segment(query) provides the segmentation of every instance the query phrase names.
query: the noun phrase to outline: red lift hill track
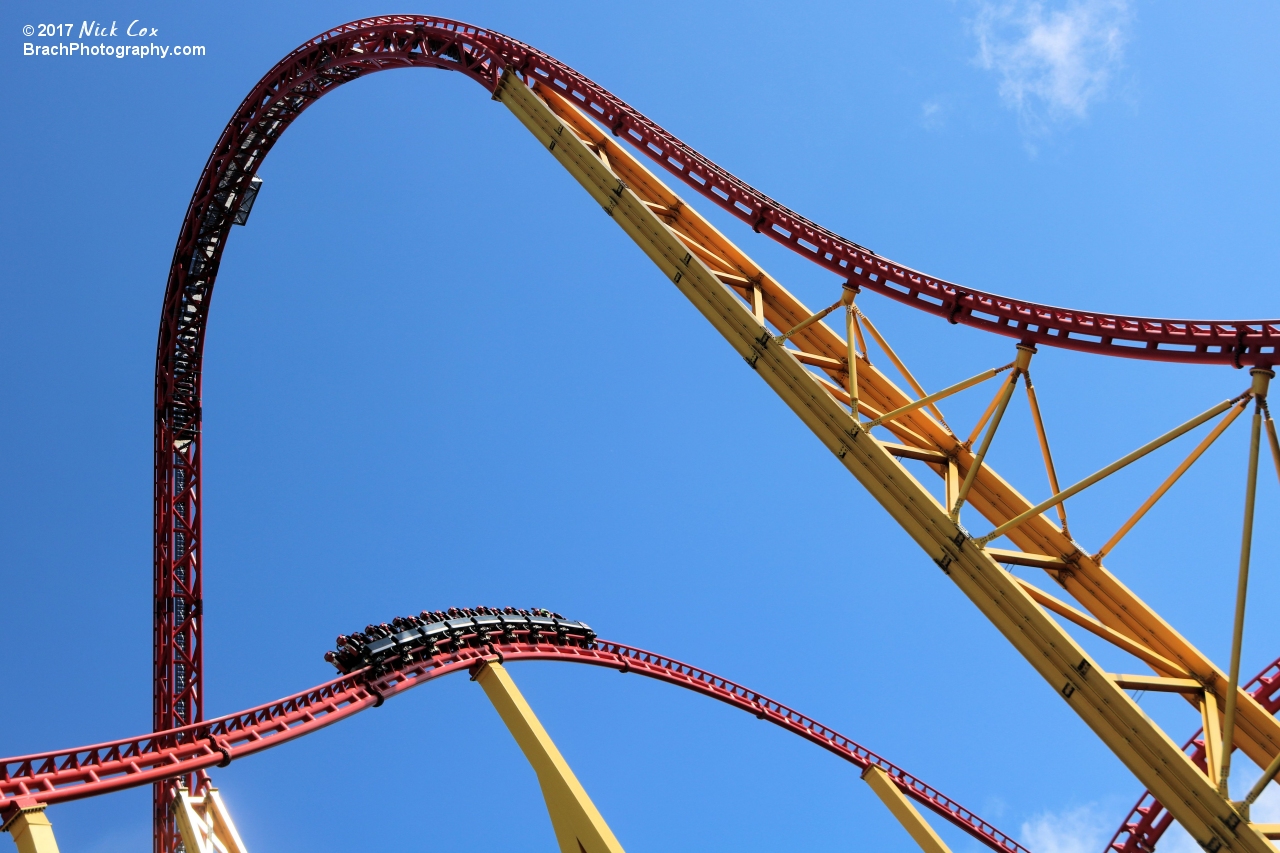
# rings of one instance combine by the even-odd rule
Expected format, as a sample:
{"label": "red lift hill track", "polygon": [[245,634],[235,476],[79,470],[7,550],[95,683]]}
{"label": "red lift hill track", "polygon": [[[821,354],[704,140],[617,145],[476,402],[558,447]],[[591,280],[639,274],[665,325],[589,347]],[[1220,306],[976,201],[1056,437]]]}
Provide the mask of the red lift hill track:
{"label": "red lift hill track", "polygon": [[[681,662],[596,638],[586,627],[537,612],[478,609],[404,618],[338,640],[338,678],[303,693],[217,720],[204,719],[201,401],[203,344],[214,283],[232,225],[246,223],[260,184],[255,172],[292,120],[325,93],[374,71],[418,67],[460,71],[504,105],[647,255],[933,561],[1148,789],[1109,844],[1115,853],[1148,853],[1175,819],[1208,852],[1274,853],[1280,826],[1253,822],[1249,809],[1280,770],[1280,659],[1241,685],[1240,664],[1258,473],[1265,443],[1280,477],[1280,440],[1266,403],[1280,320],[1209,321],[1132,317],[1045,306],[950,283],[901,266],[800,216],[729,173],[578,72],[528,45],[489,30],[426,16],[386,16],[351,22],[303,43],[260,80],[229,121],[204,168],[182,224],[163,303],[156,362],[153,733],[99,745],[0,760],[0,815],[23,853],[57,851],[45,806],[149,783],[154,786],[154,853],[240,853],[245,849],[206,770],[323,728],[441,675],[466,670],[481,684],[538,775],[561,850],[571,853],[612,853],[623,850],[507,675],[504,661],[557,660],[634,672],[708,695],[796,733],[862,768],[863,777],[926,853],[948,850],[910,801],[922,804],[995,850],[1025,853],[1019,843],[935,789],[846,737],[766,697]],[[1237,418],[1252,409],[1231,659],[1225,669],[1208,659],[1104,565],[1104,558]],[[1227,397],[1083,480],[1061,488],[1029,367],[1041,345],[1127,358],[1249,368],[1248,386],[1227,388]],[[1014,339],[1009,362],[929,394],[856,301],[864,290],[936,316]],[[1210,423],[1182,461],[1105,543],[1079,544],[1069,531],[1066,501],[1140,458]],[[638,152],[706,201],[838,276],[828,308],[808,308],[675,193],[632,152]],[[1023,384],[1050,496],[1033,502],[984,461],[1018,385]],[[1203,726],[1182,748],[1141,711],[1130,689],[1182,695]],[[993,399],[970,432],[953,432],[938,403],[1001,375]],[[1109,673],[1099,666],[1063,623],[1129,654],[1151,674]],[[1232,799],[1228,783],[1237,749],[1263,770],[1242,799]],[[1057,588],[1052,595],[1023,575],[1043,572]]]}

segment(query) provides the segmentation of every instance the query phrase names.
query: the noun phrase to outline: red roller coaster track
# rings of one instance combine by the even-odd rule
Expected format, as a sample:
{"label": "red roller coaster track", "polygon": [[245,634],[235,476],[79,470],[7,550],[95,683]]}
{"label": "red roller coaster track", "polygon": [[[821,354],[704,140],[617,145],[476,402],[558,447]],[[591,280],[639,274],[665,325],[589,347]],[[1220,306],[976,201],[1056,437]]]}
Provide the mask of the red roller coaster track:
{"label": "red roller coaster track", "polygon": [[[1107,848],[1111,853],[1151,853],[1155,848],[1156,844],[1173,822],[1173,818],[1149,792],[1144,792],[1129,814],[1117,830]],[[1244,687],[1271,714],[1280,713],[1280,658],[1276,658]],[[1201,729],[1184,744],[1184,750],[1198,766],[1205,767],[1206,752]]]}
{"label": "red roller coaster track", "polygon": [[[204,339],[212,291],[231,226],[260,163],[291,122],[314,101],[341,84],[383,69],[423,67],[460,71],[494,92],[503,73],[514,73],[560,91],[605,126],[711,202],[801,255],[856,285],[948,320],[1032,343],[1123,357],[1189,363],[1266,366],[1275,361],[1280,332],[1279,320],[1220,321],[1144,318],[1058,308],[1000,296],[947,282],[901,266],[798,215],[720,167],[586,77],[536,49],[500,34],[453,21],[423,16],[385,16],[352,22],[317,36],[291,52],[254,86],[222,133],[202,173],[186,213],[170,269],[159,333],[156,371],[153,722],[154,731],[180,730],[203,721],[201,479],[201,376]],[[156,785],[157,826],[156,853],[168,853],[175,837],[164,786]]]}
{"label": "red roller coaster track", "polygon": [[790,708],[745,687],[679,661],[616,643],[600,641],[590,648],[549,644],[495,644],[443,653],[370,680],[367,670],[360,670],[284,699],[210,721],[147,735],[68,750],[0,759],[0,812],[38,801],[46,805],[104,794],[202,771],[309,734],[381,703],[386,699],[442,676],[472,668],[486,660],[554,660],[605,667],[646,676],[706,695],[770,722],[815,743],[860,768],[877,764],[908,795],[1000,853],[1030,853],[1013,839],[939,791],[847,737]]}

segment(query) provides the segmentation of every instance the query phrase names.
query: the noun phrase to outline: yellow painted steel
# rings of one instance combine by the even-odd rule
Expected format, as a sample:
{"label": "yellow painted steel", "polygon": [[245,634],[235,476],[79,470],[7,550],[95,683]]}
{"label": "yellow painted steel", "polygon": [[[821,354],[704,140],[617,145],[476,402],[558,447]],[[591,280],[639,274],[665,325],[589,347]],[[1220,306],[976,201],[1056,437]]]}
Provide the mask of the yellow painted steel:
{"label": "yellow painted steel", "polygon": [[[865,313],[855,308],[856,316],[864,322],[868,332],[877,343],[891,362],[920,398],[924,398],[928,396],[921,385],[895,351],[888,343]],[[950,430],[941,412],[932,401],[925,404],[940,425]],[[864,353],[866,348],[863,343]]]}
{"label": "yellow painted steel", "polygon": [[971,433],[963,444],[964,448],[968,449],[972,448],[973,444],[981,433],[987,422],[996,408],[1003,394],[1004,386],[1001,386],[986,408],[983,413],[975,424]]}
{"label": "yellow painted steel", "polygon": [[1202,685],[1193,679],[1155,676],[1122,674],[1112,674],[1111,677],[1116,684],[1122,688],[1143,691],[1201,695],[1203,691]]}
{"label": "yellow painted steel", "polygon": [[1233,399],[1222,402],[1144,445],[1071,486],[999,525],[991,532],[974,540],[977,544],[983,545],[1005,534],[1025,521],[1066,500],[1186,433],[1225,411],[1237,402]]}
{"label": "yellow painted steel", "polygon": [[971,489],[1006,411],[1020,374],[1025,370],[1031,357],[1035,352],[1034,347],[1019,345],[1014,369],[1008,380],[1002,389],[988,428],[973,459],[971,466],[962,483],[954,504],[950,508],[950,517],[954,522],[958,522],[961,509]]}
{"label": "yellow painted steel", "polygon": [[1249,400],[1245,399],[1238,402],[1206,436],[1188,456],[1105,544],[1093,555],[1092,559],[1099,562],[1103,559],[1156,503],[1201,456],[1247,407]]}
{"label": "yellow painted steel", "polygon": [[58,848],[51,824],[44,812],[45,806],[22,808],[4,824],[3,830],[9,832],[20,853],[58,853]]}
{"label": "yellow painted steel", "polygon": [[931,406],[934,402],[945,398],[993,378],[1000,373],[1013,367],[1016,363],[1012,362],[1006,365],[988,370],[927,396],[923,396],[876,418],[866,426],[870,428],[891,422],[924,406]]}
{"label": "yellow painted steel", "polygon": [[[1179,748],[994,559],[971,542],[942,504],[877,440],[858,425],[841,403],[843,372],[820,368],[816,374],[779,345],[733,284],[725,282],[684,240],[709,247],[736,268],[736,275],[761,287],[766,322],[777,329],[790,329],[814,313],[685,203],[566,98],[538,84],[536,92],[508,73],[494,94],[645,253],[1002,634],[1200,844],[1211,850],[1275,853],[1266,839],[1243,822],[1233,807]],[[1021,551],[1063,558],[1071,566],[1055,573],[1068,592],[1101,623],[1179,664],[1205,686],[1225,688],[1225,674],[1048,519],[1035,515],[1008,534]],[[974,465],[974,454],[923,412],[911,412],[885,426],[900,442],[950,455],[960,476],[978,467],[967,503],[994,524],[1002,524],[1033,505],[987,466]],[[1240,690],[1236,745],[1263,767],[1280,751],[1280,722]],[[878,370],[863,362],[858,373],[859,409],[890,413],[912,399]],[[827,325],[817,321],[793,337],[803,351],[838,360],[847,352],[847,343]],[[885,263],[876,272],[891,280],[908,274]],[[659,204],[675,215],[660,218],[649,204]],[[607,165],[594,151],[608,150]]]}
{"label": "yellow painted steel", "polygon": [[1022,579],[1018,579],[1020,584],[1037,603],[1101,638],[1132,654],[1147,663],[1158,672],[1173,674],[1176,678],[1189,675],[1179,665],[1126,637]]}
{"label": "yellow painted steel", "polygon": [[209,788],[203,796],[192,796],[184,787],[178,786],[175,791],[173,807],[176,822],[183,841],[185,853],[248,853],[217,788]]}
{"label": "yellow painted steel", "polygon": [[782,335],[778,336],[776,340],[780,343],[787,341],[813,324],[822,320],[842,305],[847,305],[846,298],[843,294],[841,299],[835,303],[807,317]]}
{"label": "yellow painted steel", "polygon": [[1268,409],[1266,412],[1266,428],[1273,461],[1275,466],[1278,478],[1280,478],[1280,438],[1277,437],[1277,430],[1274,422]]}
{"label": "yellow painted steel", "polygon": [[1030,554],[1025,552],[989,547],[985,550],[999,562],[1005,564],[1026,566],[1059,572],[1067,569],[1071,566],[1067,561],[1061,558],[1038,554]]}
{"label": "yellow painted steel", "polygon": [[883,769],[871,763],[862,774],[862,778],[875,793],[916,842],[924,853],[950,853],[949,849],[906,796]]}
{"label": "yellow painted steel", "polygon": [[1261,795],[1269,783],[1275,779],[1280,772],[1280,755],[1278,755],[1266,769],[1240,804],[1244,812],[1244,817],[1248,820],[1248,810],[1251,806]]}
{"label": "yellow painted steel", "polygon": [[1241,548],[1239,562],[1237,592],[1228,680],[1228,690],[1225,700],[1223,731],[1223,743],[1229,745],[1222,752],[1218,784],[1223,797],[1228,796],[1228,783],[1230,775],[1233,737],[1236,719],[1238,686],[1254,520],[1254,514],[1262,425],[1262,403],[1267,395],[1269,380],[1275,376],[1270,369],[1256,368],[1251,371],[1253,381],[1251,393],[1257,401],[1251,427]]}
{"label": "yellow painted steel", "polygon": [[[846,286],[841,297],[846,306],[847,381],[847,390],[851,412],[854,419],[858,420],[858,391],[857,364],[858,356],[856,351],[855,340],[857,336],[857,320],[853,300],[857,292],[854,288]],[[863,353],[867,352],[864,345]]]}
{"label": "yellow painted steel", "polygon": [[1217,696],[1211,691],[1204,691],[1202,695],[1202,726],[1206,771],[1212,784],[1218,786],[1222,743],[1221,718]]}
{"label": "yellow painted steel", "polygon": [[515,739],[537,775],[562,853],[622,853],[623,849],[501,663],[494,661],[485,664],[475,676]]}
{"label": "yellow painted steel", "polygon": [[[1056,470],[1053,459],[1036,392],[1029,371],[1024,371],[1023,377],[1030,410],[1040,446],[1051,492],[1055,494],[1060,491]],[[1065,502],[1059,502],[1056,506],[1059,523],[1064,533],[1069,535]]]}

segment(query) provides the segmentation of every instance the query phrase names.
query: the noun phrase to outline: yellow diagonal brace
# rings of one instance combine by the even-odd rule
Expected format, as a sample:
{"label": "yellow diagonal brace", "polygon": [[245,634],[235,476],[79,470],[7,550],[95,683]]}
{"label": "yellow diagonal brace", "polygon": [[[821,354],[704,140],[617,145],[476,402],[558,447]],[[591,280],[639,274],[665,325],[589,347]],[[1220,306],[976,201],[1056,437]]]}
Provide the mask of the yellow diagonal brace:
{"label": "yellow diagonal brace", "polygon": [[954,503],[950,508],[950,519],[958,524],[960,511],[979,472],[982,468],[983,462],[1001,422],[1020,374],[1027,368],[1030,359],[1036,348],[1019,344],[1014,371],[1000,393],[990,424],[973,459]]}
{"label": "yellow diagonal brace", "polygon": [[[930,406],[937,401],[974,386],[994,377],[1000,373],[1015,366],[1016,362],[1011,362],[1003,366],[990,369],[932,394],[920,398],[880,416],[867,426],[868,429],[895,420],[903,415],[925,406]],[[999,393],[991,408],[994,409],[1000,397]],[[984,419],[981,424],[986,424]]]}
{"label": "yellow diagonal brace", "polygon": [[503,666],[495,661],[486,663],[475,676],[537,774],[562,853],[623,853],[623,849]]}
{"label": "yellow diagonal brace", "polygon": [[886,771],[873,763],[863,772],[862,777],[925,853],[950,853],[949,849],[896,784],[890,778]]}
{"label": "yellow diagonal brace", "polygon": [[[566,123],[595,140],[608,136],[564,97],[543,86],[541,96],[505,73],[497,96],[687,298],[931,558],[1202,846],[1226,853],[1276,853],[1264,837],[1241,822],[1238,814],[1173,740],[1110,678],[1088,677],[1097,667],[1081,647],[985,552],[972,546],[936,499],[875,440],[866,440],[837,398],[845,392],[825,382],[775,343],[751,312],[641,199],[681,206],[681,226],[696,230],[716,251],[765,284],[770,323],[785,329],[812,313],[621,147],[611,149],[608,169],[573,133],[563,133]],[[1225,683],[1225,674],[1112,575],[1081,553],[1071,573],[1062,573],[1069,590],[1102,622],[1156,644],[1163,655],[1188,664],[1201,681]],[[1260,764],[1268,764],[1280,748],[1280,723],[1250,695],[1241,692],[1239,746]],[[975,483],[973,504],[993,522],[1007,517],[1028,502],[985,466]],[[1068,554],[1079,550],[1057,527],[1035,517],[1010,533],[1016,547],[1029,552]],[[889,412],[911,400],[865,361],[859,376],[861,408]],[[843,357],[846,344],[822,323],[804,331],[804,350],[832,357]],[[928,417],[910,421],[912,429],[931,438],[919,444],[946,451],[954,440]],[[957,460],[967,468],[970,456],[963,446]]]}
{"label": "yellow diagonal brace", "polygon": [[[1248,399],[1244,399],[1231,409],[1183,461],[1125,523],[1091,558],[1099,563],[1143,517],[1155,504],[1201,456],[1247,407]],[[1055,485],[1054,492],[1058,491]]]}
{"label": "yellow diagonal brace", "polygon": [[980,546],[994,540],[1020,524],[1071,497],[1202,424],[1230,408],[1240,398],[1235,398],[1221,403],[1148,443],[1095,473],[998,526],[991,532],[973,541]]}
{"label": "yellow diagonal brace", "polygon": [[[1277,756],[1266,769],[1242,802],[1243,808],[1247,810],[1261,795],[1268,784],[1280,774],[1280,755]],[[1275,835],[1268,835],[1269,839],[1280,836],[1280,831]],[[1246,811],[1245,818],[1249,817]]]}
{"label": "yellow diagonal brace", "polygon": [[58,853],[58,848],[50,822],[44,813],[44,806],[37,806],[20,810],[4,824],[4,830],[10,833],[16,843],[19,853]]}
{"label": "yellow diagonal brace", "polygon": [[[906,380],[920,398],[924,398],[928,396],[921,385],[867,316],[859,310],[855,309],[858,318],[866,324],[868,332],[877,343],[899,372]],[[947,424],[941,412],[933,402],[925,404],[941,425],[950,432],[950,428]],[[865,343],[863,344],[864,353],[866,351]]]}
{"label": "yellow diagonal brace", "polygon": [[1159,671],[1185,677],[1190,675],[1181,665],[1162,656],[1155,652],[1106,626],[1062,601],[1048,594],[1021,578],[1015,578],[1032,599],[1047,609],[1060,615],[1077,625],[1104,639],[1147,663]]}
{"label": "yellow diagonal brace", "polygon": [[1273,420],[1268,409],[1266,413],[1266,422],[1265,422],[1268,438],[1274,464],[1276,468],[1278,478],[1280,478],[1280,438],[1277,437],[1277,431]]}
{"label": "yellow diagonal brace", "polygon": [[[953,523],[936,528],[930,515],[912,510],[937,500],[891,459],[881,459],[850,444],[851,418],[838,402],[848,397],[844,390],[796,364],[778,363],[795,359],[769,342],[763,322],[753,314],[710,271],[708,280],[680,262],[687,250],[668,224],[648,221],[651,203],[679,212],[678,228],[729,261],[763,290],[765,318],[777,329],[789,329],[813,311],[662,182],[623,146],[553,88],[535,84],[542,94],[528,99],[517,90],[500,98],[548,149],[561,122],[610,152],[607,166],[584,144],[574,153],[572,140],[549,152],[575,177],[729,343],[846,467],[936,561],[959,532]],[[1075,555],[1072,571],[1059,573],[1058,580],[1097,620],[1187,667],[1197,678],[1223,696],[1227,674],[1143,600],[1046,517],[1036,515],[1007,533],[1016,548],[1024,552]],[[971,465],[971,447],[994,408],[998,395],[968,440],[957,449],[953,437],[931,419],[912,411],[888,425],[900,441],[955,456],[946,467],[948,506],[954,505],[963,472]],[[1235,745],[1260,766],[1269,765],[1280,750],[1280,721],[1249,694],[1240,690]],[[970,505],[996,526],[1032,504],[989,465],[982,466],[968,499]],[[911,398],[864,359],[859,369],[859,411],[873,419],[911,402]],[[847,343],[824,323],[815,323],[795,337],[805,352],[843,361]],[[1005,593],[971,587],[956,575],[956,581],[1002,632],[1023,624],[1023,613],[1007,624],[985,608]],[[1013,642],[1035,667],[1056,655],[1053,642],[1036,639],[1033,650]],[[1108,742],[1127,763],[1135,740],[1126,724],[1119,724]],[[1168,778],[1168,762],[1162,759],[1138,772],[1144,783]],[[1209,823],[1184,824],[1204,842],[1203,828],[1221,825],[1217,816]],[[1189,816],[1180,807],[1152,789],[1182,822]],[[1189,762],[1174,775],[1203,774]],[[1201,806],[1194,797],[1185,802],[1195,810]],[[629,213],[633,193],[636,209]]]}
{"label": "yellow diagonal brace", "polygon": [[[1034,425],[1036,430],[1049,483],[1051,492],[1056,493],[1060,491],[1060,487],[1037,396],[1029,370],[1023,374],[1025,388]],[[1056,508],[1062,529],[1069,536],[1065,502],[1058,504]]]}

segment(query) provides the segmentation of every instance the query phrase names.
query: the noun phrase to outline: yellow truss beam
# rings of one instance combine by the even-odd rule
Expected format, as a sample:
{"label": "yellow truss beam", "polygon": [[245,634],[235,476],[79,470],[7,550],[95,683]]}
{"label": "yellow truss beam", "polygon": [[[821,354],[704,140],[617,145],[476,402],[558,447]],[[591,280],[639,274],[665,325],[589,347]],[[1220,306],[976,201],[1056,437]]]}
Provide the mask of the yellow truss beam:
{"label": "yellow truss beam", "polygon": [[173,810],[186,853],[248,853],[217,788],[209,788],[203,796],[192,796],[184,787],[178,786],[173,802]]}
{"label": "yellow truss beam", "polygon": [[558,841],[561,853],[623,853],[623,849],[503,666],[495,661],[485,663],[475,676],[536,773]]}
{"label": "yellow truss beam", "polygon": [[1201,703],[1203,737],[1206,771],[1212,784],[1218,787],[1220,780],[1220,767],[1222,744],[1221,716],[1216,694],[1204,690]]}
{"label": "yellow truss beam", "polygon": [[887,772],[875,764],[870,764],[863,773],[862,778],[875,793],[916,842],[924,853],[950,853],[949,849],[897,785],[892,781]]}
{"label": "yellow truss beam", "polygon": [[58,853],[58,848],[51,825],[45,813],[45,807],[41,805],[21,809],[3,824],[3,830],[10,833],[20,853]]}
{"label": "yellow truss beam", "polygon": [[1203,691],[1203,686],[1193,679],[1123,674],[1112,674],[1111,678],[1120,688],[1154,692],[1167,692],[1185,694],[1189,693],[1199,696]]}
{"label": "yellow truss beam", "polygon": [[1158,672],[1171,673],[1176,677],[1184,677],[1188,675],[1179,665],[1163,657],[1146,647],[1111,629],[1089,616],[1041,590],[1028,582],[1019,578],[1018,582],[1033,600],[1050,611],[1064,617],[1069,621],[1141,659]]}
{"label": "yellow truss beam", "polygon": [[[1276,853],[1264,837],[1252,829],[1181,750],[990,555],[977,548],[942,505],[877,440],[858,425],[836,395],[844,377],[825,370],[826,382],[787,352],[753,310],[682,241],[682,236],[712,249],[761,290],[765,323],[789,331],[814,314],[674,193],[563,96],[539,84],[537,93],[507,72],[494,95],[570,173],[869,492],[1206,850]],[[1067,590],[1103,624],[1179,664],[1204,686],[1225,688],[1226,675],[1046,518],[1035,514],[1008,534],[1023,552],[1063,557],[1071,566],[1057,573]],[[974,464],[974,454],[930,417],[916,409],[884,425],[901,441],[947,454],[954,462],[955,476],[972,481],[967,503],[998,526],[1034,506],[987,466]],[[1280,725],[1250,696],[1239,690],[1236,745],[1263,767],[1280,751]],[[865,360],[857,372],[858,406],[891,413],[913,400]],[[804,351],[834,359],[847,358],[847,344],[826,324],[816,320],[790,337]],[[876,274],[904,278],[909,274],[885,263]],[[658,203],[676,215],[660,218],[648,203]]]}
{"label": "yellow truss beam", "polygon": [[1057,572],[1069,568],[1070,564],[1061,558],[1040,554],[1031,554],[1024,552],[987,547],[986,550],[997,562],[1043,569]]}

